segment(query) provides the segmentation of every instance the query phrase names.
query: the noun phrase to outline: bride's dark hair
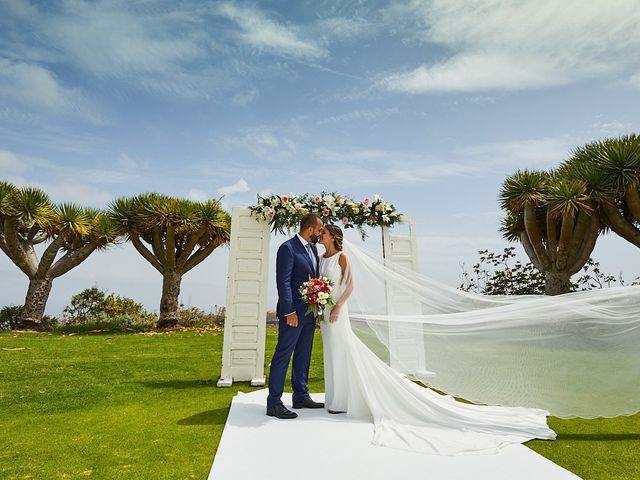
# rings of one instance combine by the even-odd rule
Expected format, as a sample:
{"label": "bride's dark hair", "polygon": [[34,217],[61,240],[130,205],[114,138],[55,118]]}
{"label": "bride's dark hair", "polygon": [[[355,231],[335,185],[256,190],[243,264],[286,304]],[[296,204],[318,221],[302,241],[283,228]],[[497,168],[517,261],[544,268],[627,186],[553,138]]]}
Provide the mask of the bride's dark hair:
{"label": "bride's dark hair", "polygon": [[326,225],[325,227],[332,237],[335,248],[339,251],[343,251],[343,233],[340,227],[333,225]]}

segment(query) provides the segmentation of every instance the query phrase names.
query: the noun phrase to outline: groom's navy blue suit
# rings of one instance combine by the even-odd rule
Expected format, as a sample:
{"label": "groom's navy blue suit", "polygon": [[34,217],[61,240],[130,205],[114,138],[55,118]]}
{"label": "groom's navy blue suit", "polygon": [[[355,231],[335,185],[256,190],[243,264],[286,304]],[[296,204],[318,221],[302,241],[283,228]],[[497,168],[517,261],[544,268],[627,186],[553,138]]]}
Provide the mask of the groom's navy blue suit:
{"label": "groom's navy blue suit", "polygon": [[[276,266],[276,278],[278,294],[277,315],[279,322],[279,332],[277,346],[271,362],[269,381],[269,395],[267,399],[267,407],[280,404],[284,386],[285,378],[291,356],[293,353],[292,374],[293,402],[299,402],[309,397],[307,385],[315,325],[315,319],[313,315],[304,315],[308,307],[301,298],[299,291],[300,286],[311,277],[317,277],[319,260],[316,247],[311,245],[316,262],[314,264],[307,250],[299,238],[295,236],[281,245],[277,253]],[[298,326],[294,327],[287,325],[285,315],[297,312]]]}

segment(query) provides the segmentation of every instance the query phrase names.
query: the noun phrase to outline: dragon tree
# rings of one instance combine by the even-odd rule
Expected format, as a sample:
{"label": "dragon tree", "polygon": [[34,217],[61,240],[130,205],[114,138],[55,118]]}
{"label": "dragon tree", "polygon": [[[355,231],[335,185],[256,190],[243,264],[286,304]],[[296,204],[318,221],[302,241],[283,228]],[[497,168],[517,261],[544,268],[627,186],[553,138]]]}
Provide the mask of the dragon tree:
{"label": "dragon tree", "polygon": [[117,199],[110,206],[110,216],[122,234],[126,235],[136,249],[163,277],[163,281],[158,328],[174,327],[178,321],[178,306],[182,277],[205,259],[218,247],[229,242],[231,218],[221,207],[218,201],[195,202],[154,193],[147,193],[134,197]]}
{"label": "dragon tree", "polygon": [[505,238],[511,241],[519,241],[535,267],[545,274],[545,294],[554,295],[570,292],[571,287],[570,278],[586,264],[594,248],[601,229],[601,224],[597,200],[586,182],[558,172],[526,171],[517,172],[505,180],[500,195],[502,208],[508,211],[501,229]]}
{"label": "dragon tree", "polygon": [[581,180],[587,184],[589,189],[596,193],[605,226],[637,247],[640,247],[640,137],[634,134],[615,138],[610,138],[590,143],[576,150],[571,158],[562,165],[560,170],[573,177]]}
{"label": "dragon tree", "polygon": [[[45,192],[39,189],[26,187],[20,189],[7,182],[0,182],[0,248],[29,279],[29,284],[23,311],[23,326],[27,328],[35,328],[41,323],[54,280],[79,265],[96,250],[105,248],[117,240],[117,234],[108,217],[102,211],[81,207],[71,203],[53,204]],[[40,245],[44,248],[39,258],[36,247]]]}

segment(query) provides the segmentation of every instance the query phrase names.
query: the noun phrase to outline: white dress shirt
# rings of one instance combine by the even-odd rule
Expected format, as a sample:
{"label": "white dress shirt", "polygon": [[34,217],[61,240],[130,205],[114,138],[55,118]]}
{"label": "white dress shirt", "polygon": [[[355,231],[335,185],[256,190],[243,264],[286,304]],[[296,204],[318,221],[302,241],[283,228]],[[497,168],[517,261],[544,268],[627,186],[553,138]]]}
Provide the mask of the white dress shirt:
{"label": "white dress shirt", "polygon": [[[311,245],[308,241],[298,234],[295,234],[303,245],[305,249],[308,253],[312,261],[312,265],[314,266],[314,269],[317,269],[316,260],[315,256],[312,249],[307,248],[307,245]],[[294,311],[285,315],[285,317],[287,317],[297,312]]]}
{"label": "white dress shirt", "polygon": [[[302,243],[305,249],[308,253],[312,261],[312,266],[313,264],[314,269],[317,269],[317,261],[314,253],[310,243],[308,241],[298,234],[295,234]],[[309,248],[306,246],[310,246]]]}

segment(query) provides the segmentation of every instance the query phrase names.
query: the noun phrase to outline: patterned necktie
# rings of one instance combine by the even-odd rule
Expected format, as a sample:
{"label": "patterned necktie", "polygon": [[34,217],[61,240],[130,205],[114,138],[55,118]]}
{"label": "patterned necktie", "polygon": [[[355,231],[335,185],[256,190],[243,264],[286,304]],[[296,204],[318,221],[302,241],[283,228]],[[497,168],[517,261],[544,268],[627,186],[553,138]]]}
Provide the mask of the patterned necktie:
{"label": "patterned necktie", "polygon": [[316,265],[316,261],[315,256],[313,252],[312,247],[310,243],[307,243],[306,246],[307,251],[311,259],[314,270],[315,272]]}

